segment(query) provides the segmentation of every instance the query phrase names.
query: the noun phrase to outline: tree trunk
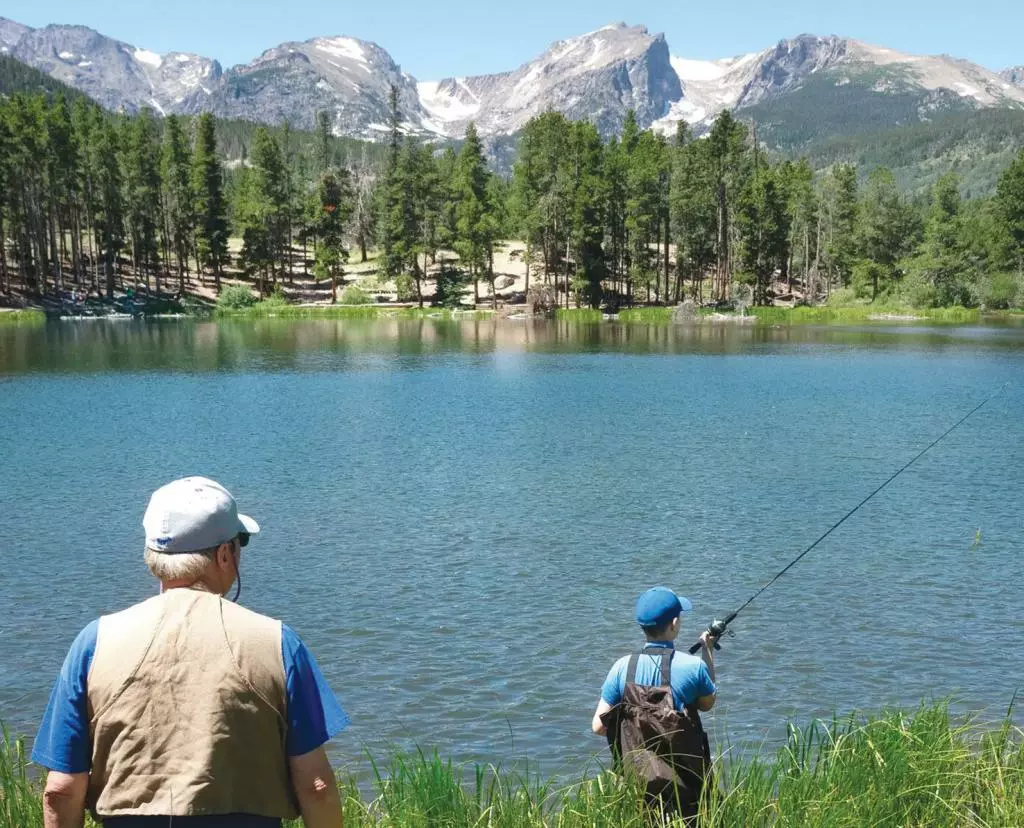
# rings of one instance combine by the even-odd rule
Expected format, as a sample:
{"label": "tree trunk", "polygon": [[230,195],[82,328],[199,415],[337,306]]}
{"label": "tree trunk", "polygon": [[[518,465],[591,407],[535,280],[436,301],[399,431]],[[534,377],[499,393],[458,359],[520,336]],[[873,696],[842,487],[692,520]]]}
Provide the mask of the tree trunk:
{"label": "tree trunk", "polygon": [[531,246],[528,242],[524,250],[525,264],[525,292],[528,296],[530,284],[530,268],[532,256]]}
{"label": "tree trunk", "polygon": [[492,309],[496,311],[497,309],[497,300],[495,278],[493,263],[493,247],[490,247],[488,251],[488,276],[491,290],[492,300]]}
{"label": "tree trunk", "polygon": [[3,211],[0,209],[0,291],[7,293],[10,287],[8,279],[5,226],[4,225]]}
{"label": "tree trunk", "polygon": [[663,266],[664,288],[664,301],[666,305],[671,304],[670,293],[670,216],[664,215],[664,257]]}
{"label": "tree trunk", "polygon": [[104,252],[104,266],[106,295],[108,300],[113,301],[115,282],[115,267],[113,251],[108,246]]}
{"label": "tree trunk", "polygon": [[717,265],[716,279],[712,289],[712,301],[722,301],[725,297],[725,286],[728,280],[729,246],[729,225],[726,186],[724,180],[718,183],[717,198],[718,202]]}
{"label": "tree trunk", "polygon": [[58,249],[55,212],[52,208],[49,212],[49,230],[50,252],[53,270],[53,275],[55,290],[59,293],[63,288],[63,274],[62,261]]}
{"label": "tree trunk", "polygon": [[[424,300],[420,278],[417,278],[416,282],[418,305],[421,310],[424,306]],[[421,275],[424,280],[428,278],[428,255],[425,249],[424,254],[424,261]]]}

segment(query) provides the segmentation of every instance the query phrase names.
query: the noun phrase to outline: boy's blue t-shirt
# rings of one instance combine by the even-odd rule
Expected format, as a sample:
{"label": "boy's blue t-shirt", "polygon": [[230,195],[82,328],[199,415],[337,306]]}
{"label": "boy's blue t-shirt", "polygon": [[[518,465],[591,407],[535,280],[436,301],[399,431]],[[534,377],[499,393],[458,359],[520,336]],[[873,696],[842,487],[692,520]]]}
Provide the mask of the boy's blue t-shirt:
{"label": "boy's blue t-shirt", "polygon": [[[671,644],[647,644],[648,651],[656,648],[673,652],[670,674],[670,681],[677,710],[682,710],[685,706],[694,704],[698,698],[716,694],[716,688],[706,664],[702,659],[687,653],[676,652]],[[624,656],[613,665],[602,687],[601,699],[613,707],[622,701],[624,693],[630,656]],[[644,686],[658,686],[661,682],[661,654],[639,656],[634,683]]]}
{"label": "boy's blue t-shirt", "polygon": [[[48,769],[71,774],[88,772],[91,768],[91,752],[87,690],[87,678],[96,647],[99,620],[85,627],[72,644],[53,690],[33,747],[32,761]],[[287,751],[289,756],[303,755],[320,747],[347,727],[350,720],[327,683],[314,658],[298,636],[287,625],[282,625],[282,653],[286,677],[288,728]]]}

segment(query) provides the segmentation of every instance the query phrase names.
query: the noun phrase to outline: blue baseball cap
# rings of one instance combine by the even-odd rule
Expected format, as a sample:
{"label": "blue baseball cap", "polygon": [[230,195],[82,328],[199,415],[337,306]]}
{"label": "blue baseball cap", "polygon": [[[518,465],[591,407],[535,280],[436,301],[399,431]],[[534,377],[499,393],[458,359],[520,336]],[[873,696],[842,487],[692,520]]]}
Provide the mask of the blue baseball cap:
{"label": "blue baseball cap", "polygon": [[660,586],[649,590],[639,597],[636,604],[636,621],[643,628],[661,627],[676,618],[682,613],[692,611],[692,604],[688,599],[677,595],[673,590]]}

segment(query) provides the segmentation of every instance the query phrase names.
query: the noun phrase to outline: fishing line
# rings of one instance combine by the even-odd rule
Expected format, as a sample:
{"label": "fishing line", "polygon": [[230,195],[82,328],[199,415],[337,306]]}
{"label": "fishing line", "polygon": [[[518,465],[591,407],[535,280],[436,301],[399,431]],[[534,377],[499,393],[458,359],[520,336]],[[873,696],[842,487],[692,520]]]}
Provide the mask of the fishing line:
{"label": "fishing line", "polygon": [[[750,597],[736,610],[721,620],[714,621],[706,631],[718,639],[726,631],[730,623],[763,593],[812,551],[859,510],[922,457],[985,406],[1008,386],[1009,382],[1000,386],[990,395],[901,467],[866,497],[850,510]],[[698,653],[704,644],[697,642],[688,650],[692,654]]]}

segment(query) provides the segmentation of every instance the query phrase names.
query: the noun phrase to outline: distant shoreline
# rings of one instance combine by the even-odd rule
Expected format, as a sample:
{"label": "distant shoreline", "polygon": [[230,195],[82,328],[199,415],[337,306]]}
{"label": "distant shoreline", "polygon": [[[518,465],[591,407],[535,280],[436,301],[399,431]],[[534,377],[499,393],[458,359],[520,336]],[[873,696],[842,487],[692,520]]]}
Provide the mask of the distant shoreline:
{"label": "distant shoreline", "polygon": [[[741,311],[721,311],[713,309],[698,309],[691,321],[676,321],[676,307],[635,307],[612,314],[590,309],[559,309],[553,318],[559,321],[581,324],[612,322],[631,325],[708,324],[744,324],[764,326],[819,324],[829,325],[888,323],[974,324],[1024,321],[1024,309],[985,311],[957,307],[924,309],[897,308],[857,305],[832,307],[754,307]],[[468,309],[424,308],[388,305],[296,305],[273,302],[260,302],[248,308],[236,310],[217,310],[209,314],[177,313],[141,314],[134,318],[158,320],[177,319],[245,320],[270,319],[301,320],[355,319],[370,320],[411,319],[456,321],[461,320],[540,320],[551,317],[531,316],[526,306],[506,306],[496,311],[489,309]],[[66,321],[114,321],[133,318],[126,314],[77,316],[49,314],[41,309],[16,309],[0,308],[0,323],[38,324],[51,319]]]}

